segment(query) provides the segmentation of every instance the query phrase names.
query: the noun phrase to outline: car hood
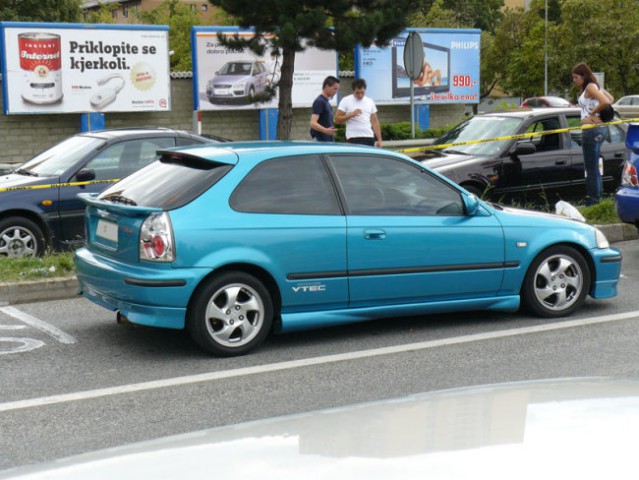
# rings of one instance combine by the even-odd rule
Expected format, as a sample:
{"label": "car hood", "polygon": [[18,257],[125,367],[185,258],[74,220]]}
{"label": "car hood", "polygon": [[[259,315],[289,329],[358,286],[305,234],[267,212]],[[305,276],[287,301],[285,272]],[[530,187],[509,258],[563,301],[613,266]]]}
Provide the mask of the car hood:
{"label": "car hood", "polygon": [[397,478],[406,479],[521,478],[625,478],[636,469],[636,433],[639,429],[639,382],[592,378],[511,383],[448,390],[244,424],[160,439],[65,459],[41,466],[21,468],[0,474],[0,478],[59,479],[129,479],[150,478],[187,480],[214,477],[228,480],[252,478],[285,480],[302,478],[363,480]]}
{"label": "car hood", "polygon": [[458,167],[462,164],[467,163],[474,163],[483,158],[478,156],[459,154],[447,154],[438,152],[437,155],[430,158],[419,158],[419,161],[424,165],[432,169],[439,170],[449,167]]}
{"label": "car hood", "polygon": [[212,79],[210,83],[234,83],[241,80],[247,79],[250,76],[246,75],[220,75],[222,76],[217,76]]}
{"label": "car hood", "polygon": [[0,188],[18,187],[22,187],[34,185],[39,185],[57,182],[57,177],[36,177],[24,175],[10,173],[5,175],[0,176]]}

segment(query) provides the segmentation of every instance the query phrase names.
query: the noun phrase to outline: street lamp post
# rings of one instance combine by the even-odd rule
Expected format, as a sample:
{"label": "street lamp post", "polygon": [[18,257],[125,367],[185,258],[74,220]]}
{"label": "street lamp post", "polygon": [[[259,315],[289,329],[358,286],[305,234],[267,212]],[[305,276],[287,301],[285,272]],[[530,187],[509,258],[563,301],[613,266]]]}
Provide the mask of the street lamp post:
{"label": "street lamp post", "polygon": [[544,52],[545,56],[544,61],[544,95],[547,96],[548,94],[548,0],[545,0],[545,45]]}

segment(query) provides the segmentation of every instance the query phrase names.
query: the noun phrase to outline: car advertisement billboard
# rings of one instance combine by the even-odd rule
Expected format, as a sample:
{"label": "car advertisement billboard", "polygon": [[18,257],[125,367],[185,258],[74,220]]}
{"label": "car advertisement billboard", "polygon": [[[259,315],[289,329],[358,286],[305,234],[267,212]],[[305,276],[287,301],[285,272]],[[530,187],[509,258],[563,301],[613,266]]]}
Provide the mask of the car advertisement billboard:
{"label": "car advertisement billboard", "polygon": [[[194,110],[252,109],[277,108],[279,99],[277,89],[274,97],[266,102],[255,103],[250,99],[254,96],[262,94],[272,85],[276,85],[280,78],[282,56],[273,56],[267,48],[262,56],[258,56],[248,49],[231,50],[220,43],[218,34],[231,37],[236,34],[241,38],[251,38],[255,34],[250,30],[242,30],[235,27],[195,27],[192,31],[192,46],[194,81]],[[329,75],[336,76],[338,71],[338,58],[336,52],[307,47],[305,51],[296,53],[293,79],[292,98],[293,107],[310,107],[321,91],[323,80]]]}
{"label": "car advertisement billboard", "polygon": [[168,40],[168,26],[129,26],[0,22],[0,38],[2,59],[4,114],[99,112],[165,111],[171,109]]}
{"label": "car advertisement billboard", "polygon": [[[424,50],[424,63],[421,74],[413,83],[415,101],[428,104],[447,103],[479,103],[480,61],[480,30],[474,29],[463,30],[445,29],[415,29],[421,38]],[[407,31],[393,39],[387,47],[380,47],[374,44],[369,47],[357,47],[355,54],[356,76],[367,80],[367,95],[380,104],[392,104],[409,103],[411,82],[404,65],[404,47],[409,32]]]}

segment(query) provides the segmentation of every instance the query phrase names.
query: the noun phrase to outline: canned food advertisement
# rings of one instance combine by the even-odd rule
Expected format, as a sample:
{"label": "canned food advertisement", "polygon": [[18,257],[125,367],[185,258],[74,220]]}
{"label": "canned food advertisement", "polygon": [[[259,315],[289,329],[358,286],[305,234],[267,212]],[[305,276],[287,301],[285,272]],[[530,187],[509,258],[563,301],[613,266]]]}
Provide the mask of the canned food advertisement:
{"label": "canned food advertisement", "polygon": [[2,49],[2,86],[4,114],[44,113],[166,111],[171,109],[168,39],[168,26],[128,26],[59,24],[8,22],[0,22],[0,37]]}
{"label": "canned food advertisement", "polygon": [[[241,30],[236,27],[194,27],[192,34],[192,51],[194,78],[195,110],[258,109],[277,108],[279,99],[277,85],[281,75],[282,57],[274,54],[267,49],[261,57],[248,49],[229,49],[218,40],[218,33],[224,36],[232,36],[237,34],[240,38],[250,38],[255,35],[249,30]],[[296,53],[293,77],[292,102],[294,107],[310,107],[321,90],[324,79],[330,75],[336,76],[338,69],[338,57],[335,51],[307,47],[305,51]],[[267,101],[255,102],[256,97],[267,97],[272,88],[275,95]]]}

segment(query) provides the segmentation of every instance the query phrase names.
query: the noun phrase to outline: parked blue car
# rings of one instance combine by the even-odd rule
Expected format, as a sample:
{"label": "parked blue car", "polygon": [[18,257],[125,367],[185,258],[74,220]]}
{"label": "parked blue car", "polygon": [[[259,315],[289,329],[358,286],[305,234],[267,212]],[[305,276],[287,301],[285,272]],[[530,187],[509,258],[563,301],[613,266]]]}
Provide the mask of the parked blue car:
{"label": "parked blue car", "polygon": [[77,198],[78,193],[101,192],[116,179],[120,179],[155,160],[157,150],[195,144],[216,143],[224,139],[207,138],[184,131],[162,128],[121,128],[81,133],[67,138],[0,176],[0,257],[18,258],[28,256],[39,256],[49,249],[64,250],[80,245],[84,240],[84,203]]}
{"label": "parked blue car", "polygon": [[629,150],[628,160],[625,162],[621,179],[621,185],[615,194],[615,200],[616,210],[619,217],[623,222],[633,224],[639,227],[639,180],[638,176],[639,166],[639,124],[634,123],[629,125],[626,141],[626,145]]}
{"label": "parked blue car", "polygon": [[603,233],[590,225],[554,215],[507,208],[485,203],[449,180],[399,153],[344,144],[256,142],[181,148],[160,152],[161,158],[99,194],[80,194],[86,205],[87,245],[75,252],[76,269],[83,295],[135,324],[188,330],[195,341],[207,351],[221,356],[241,355],[257,347],[270,333],[336,325],[376,318],[483,309],[515,312],[522,302],[533,313],[547,318],[568,315],[582,305],[587,295],[597,298],[615,297],[621,265],[621,253],[610,246]]}

